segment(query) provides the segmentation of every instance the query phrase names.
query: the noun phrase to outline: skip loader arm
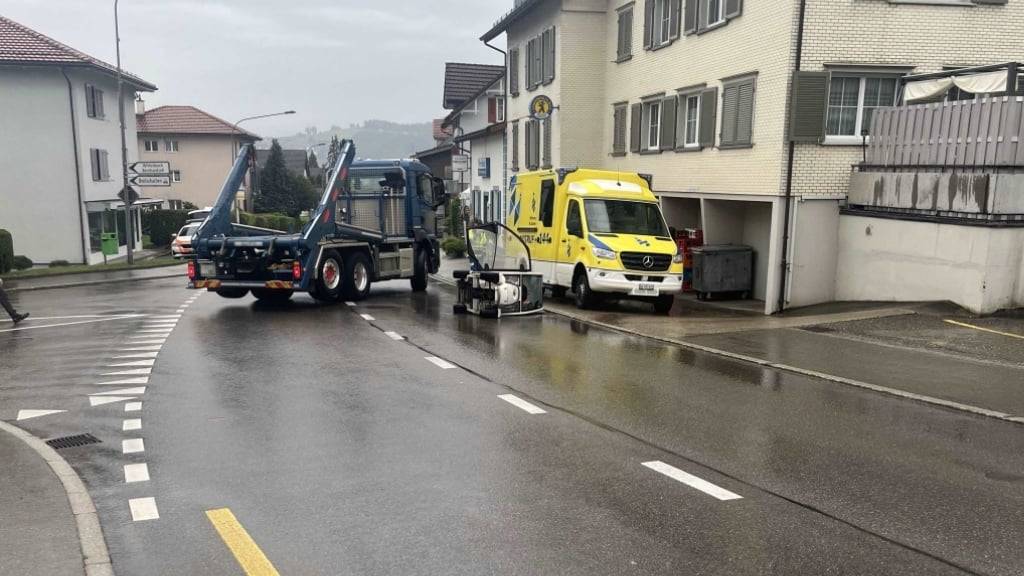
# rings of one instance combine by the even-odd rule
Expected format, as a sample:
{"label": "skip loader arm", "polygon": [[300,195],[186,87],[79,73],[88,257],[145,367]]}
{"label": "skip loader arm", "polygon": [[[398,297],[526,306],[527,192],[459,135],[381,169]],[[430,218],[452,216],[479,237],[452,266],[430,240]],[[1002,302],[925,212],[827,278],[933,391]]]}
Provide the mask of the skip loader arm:
{"label": "skip loader arm", "polygon": [[315,254],[318,243],[324,238],[335,234],[337,229],[335,223],[338,197],[343,193],[342,187],[344,182],[347,178],[349,169],[355,157],[355,148],[351,140],[342,140],[338,154],[338,158],[331,172],[321,199],[309,222],[302,232],[303,242],[310,254]]}

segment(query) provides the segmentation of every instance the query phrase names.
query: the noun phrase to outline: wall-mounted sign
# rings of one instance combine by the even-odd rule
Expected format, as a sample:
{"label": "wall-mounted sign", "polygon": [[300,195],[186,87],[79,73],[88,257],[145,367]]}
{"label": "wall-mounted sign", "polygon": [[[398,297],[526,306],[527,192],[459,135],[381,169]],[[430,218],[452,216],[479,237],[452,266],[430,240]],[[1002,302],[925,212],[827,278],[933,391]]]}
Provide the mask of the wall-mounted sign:
{"label": "wall-mounted sign", "polygon": [[452,171],[457,173],[460,172],[466,172],[470,170],[470,159],[469,155],[461,154],[452,154]]}
{"label": "wall-mounted sign", "polygon": [[530,117],[535,120],[545,120],[550,117],[554,107],[552,100],[548,96],[542,95],[538,95],[531,100],[530,105]]}

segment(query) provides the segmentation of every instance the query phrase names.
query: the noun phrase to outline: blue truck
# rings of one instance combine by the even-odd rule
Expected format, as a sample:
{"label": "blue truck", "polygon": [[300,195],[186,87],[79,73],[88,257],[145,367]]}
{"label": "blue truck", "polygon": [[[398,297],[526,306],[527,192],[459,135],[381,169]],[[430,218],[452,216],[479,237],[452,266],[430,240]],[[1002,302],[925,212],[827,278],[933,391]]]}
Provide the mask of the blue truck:
{"label": "blue truck", "polygon": [[319,301],[360,300],[368,295],[372,282],[395,279],[409,279],[414,292],[426,290],[428,273],[436,272],[440,263],[436,211],[445,202],[444,182],[431,174],[426,166],[414,160],[391,160],[355,161],[355,147],[351,141],[342,141],[336,159],[327,169],[328,178],[320,202],[299,234],[242,225],[232,221],[237,192],[255,161],[255,152],[248,144],[241,149],[212,210],[192,238],[193,254],[188,263],[189,289],[205,289],[226,298],[242,298],[251,292],[259,301],[286,302],[296,292],[308,292]]}

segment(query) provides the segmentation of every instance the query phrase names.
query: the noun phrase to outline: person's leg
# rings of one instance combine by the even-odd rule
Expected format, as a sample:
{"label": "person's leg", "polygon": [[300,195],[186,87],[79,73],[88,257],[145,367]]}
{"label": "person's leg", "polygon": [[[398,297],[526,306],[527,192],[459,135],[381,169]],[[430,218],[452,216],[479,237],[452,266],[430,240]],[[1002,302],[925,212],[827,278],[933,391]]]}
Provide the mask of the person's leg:
{"label": "person's leg", "polygon": [[16,311],[11,304],[5,291],[0,287],[0,304],[6,311],[9,316],[14,320],[18,315]]}

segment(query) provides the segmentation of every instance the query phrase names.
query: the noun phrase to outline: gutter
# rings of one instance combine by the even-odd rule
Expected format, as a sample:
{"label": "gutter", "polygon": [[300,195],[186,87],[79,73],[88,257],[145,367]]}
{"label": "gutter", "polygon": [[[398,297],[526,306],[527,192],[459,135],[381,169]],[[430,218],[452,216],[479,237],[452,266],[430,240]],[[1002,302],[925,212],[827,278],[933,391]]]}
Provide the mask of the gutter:
{"label": "gutter", "polygon": [[[792,183],[794,171],[795,143],[790,136],[788,144],[788,150],[786,184],[784,199],[784,211],[781,272],[776,314],[785,311],[786,300],[787,280],[790,266],[789,255],[790,233],[790,225],[792,206]],[[800,71],[801,67],[807,0],[800,0],[795,61],[795,71]],[[789,105],[792,106],[792,98]]]}
{"label": "gutter", "polygon": [[87,218],[84,212],[84,207],[78,139],[76,118],[74,108],[73,87],[64,67],[61,67],[60,70],[68,85],[69,105],[69,109],[71,121],[71,126],[73,150],[73,154],[75,165],[75,177],[78,201],[80,237],[82,252],[83,264],[89,264],[88,253],[86,243],[86,232],[84,222]]}

